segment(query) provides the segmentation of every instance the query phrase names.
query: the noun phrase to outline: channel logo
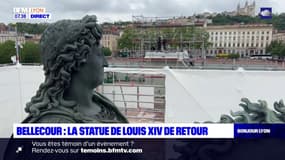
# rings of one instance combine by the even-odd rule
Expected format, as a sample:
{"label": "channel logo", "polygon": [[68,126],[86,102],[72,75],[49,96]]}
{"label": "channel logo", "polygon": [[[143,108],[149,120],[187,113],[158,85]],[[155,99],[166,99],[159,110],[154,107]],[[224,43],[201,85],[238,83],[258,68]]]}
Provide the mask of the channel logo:
{"label": "channel logo", "polygon": [[42,19],[44,20],[51,19],[51,14],[46,12],[46,9],[42,7],[25,8],[21,7],[22,8],[13,8],[13,18],[15,19],[19,19],[17,20],[22,19],[22,20],[27,19],[31,19],[33,20],[38,19],[36,20]]}
{"label": "channel logo", "polygon": [[272,8],[268,7],[263,7],[259,9],[261,10],[260,11],[259,15],[261,19],[272,19]]}

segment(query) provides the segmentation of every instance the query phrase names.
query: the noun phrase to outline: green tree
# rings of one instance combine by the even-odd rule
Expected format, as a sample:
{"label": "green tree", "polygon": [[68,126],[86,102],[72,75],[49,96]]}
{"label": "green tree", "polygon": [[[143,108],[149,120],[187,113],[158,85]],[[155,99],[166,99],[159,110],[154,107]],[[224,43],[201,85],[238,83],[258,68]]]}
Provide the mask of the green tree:
{"label": "green tree", "polygon": [[237,59],[241,56],[238,54],[230,54],[229,53],[228,58],[233,59]]}
{"label": "green tree", "polygon": [[14,41],[10,41],[10,40],[5,42],[1,44],[0,45],[0,64],[11,63],[12,63],[11,59],[11,55],[12,56],[16,55],[15,43]]}
{"label": "green tree", "polygon": [[21,63],[39,63],[41,62],[40,57],[40,51],[39,44],[31,42],[27,42],[23,45],[23,49],[20,50],[20,56],[21,60],[20,58]]}
{"label": "green tree", "polygon": [[266,47],[266,51],[267,53],[271,53],[271,55],[276,56],[278,56],[279,59],[284,59],[285,55],[285,44],[281,41],[272,41],[270,45]]}
{"label": "green tree", "polygon": [[137,36],[134,29],[130,28],[127,28],[122,35],[118,40],[118,48],[121,49],[127,49],[132,50],[134,45],[135,45],[134,41],[137,37]]}
{"label": "green tree", "polygon": [[272,25],[273,23],[274,28],[278,29],[279,30],[285,30],[285,13],[282,13],[278,15],[273,15],[272,19],[271,20]]}
{"label": "green tree", "polygon": [[109,50],[111,49],[107,47],[103,47],[102,50],[103,54],[106,56],[111,56],[112,54],[111,50]]}

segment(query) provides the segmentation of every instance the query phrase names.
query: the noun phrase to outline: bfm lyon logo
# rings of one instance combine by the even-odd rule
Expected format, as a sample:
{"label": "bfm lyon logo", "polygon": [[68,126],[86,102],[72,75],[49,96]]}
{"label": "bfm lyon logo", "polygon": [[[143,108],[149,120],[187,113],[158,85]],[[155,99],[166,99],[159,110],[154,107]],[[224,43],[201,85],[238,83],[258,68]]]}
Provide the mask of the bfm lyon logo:
{"label": "bfm lyon logo", "polygon": [[259,15],[261,19],[271,19],[272,17],[272,8],[268,7],[262,7],[261,9],[260,7],[260,11]]}

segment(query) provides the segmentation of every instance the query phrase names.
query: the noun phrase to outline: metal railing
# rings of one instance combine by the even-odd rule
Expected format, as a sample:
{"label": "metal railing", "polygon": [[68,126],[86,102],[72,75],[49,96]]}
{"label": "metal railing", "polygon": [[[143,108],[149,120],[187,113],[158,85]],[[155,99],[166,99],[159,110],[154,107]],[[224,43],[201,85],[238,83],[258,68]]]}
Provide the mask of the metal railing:
{"label": "metal railing", "polygon": [[[105,83],[100,86],[99,92],[100,92],[111,100],[115,104],[116,104],[120,111],[128,118],[130,122],[164,122],[165,110],[165,84],[164,86],[165,77],[157,81],[163,81],[163,85],[159,85],[145,84],[134,83],[133,81],[121,83],[116,83],[114,80],[113,83]],[[147,88],[153,91],[153,94],[147,93],[143,89]],[[125,90],[129,90],[126,88],[131,88],[131,92]],[[114,72],[112,75],[115,76]]]}

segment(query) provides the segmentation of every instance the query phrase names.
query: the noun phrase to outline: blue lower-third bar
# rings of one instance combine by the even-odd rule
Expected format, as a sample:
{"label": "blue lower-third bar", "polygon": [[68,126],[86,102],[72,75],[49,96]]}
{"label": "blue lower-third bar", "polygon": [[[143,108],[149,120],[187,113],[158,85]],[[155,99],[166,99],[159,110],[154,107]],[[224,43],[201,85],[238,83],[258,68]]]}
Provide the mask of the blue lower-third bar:
{"label": "blue lower-third bar", "polygon": [[234,124],[234,138],[285,138],[285,124]]}

